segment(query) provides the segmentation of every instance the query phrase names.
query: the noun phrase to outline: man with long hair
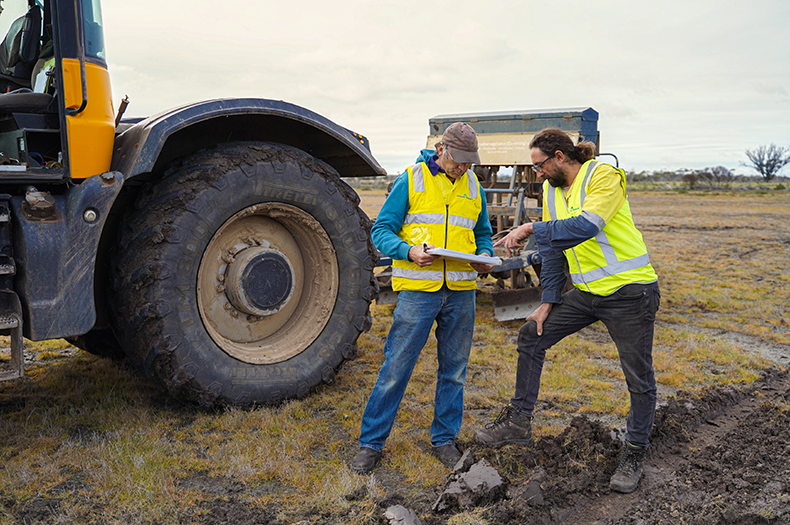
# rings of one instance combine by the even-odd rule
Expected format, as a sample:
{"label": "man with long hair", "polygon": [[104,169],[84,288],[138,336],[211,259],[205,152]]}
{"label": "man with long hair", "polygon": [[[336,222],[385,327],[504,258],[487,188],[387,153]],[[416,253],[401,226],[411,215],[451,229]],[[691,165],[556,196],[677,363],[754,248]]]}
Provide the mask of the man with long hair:
{"label": "man with long hair", "polygon": [[[610,489],[625,493],[635,490],[642,473],[642,464],[648,445],[656,406],[656,385],[652,363],[652,348],[655,318],[660,298],[657,276],[652,266],[641,234],[634,224],[627,198],[625,172],[594,159],[595,146],[587,141],[576,145],[567,134],[557,129],[546,129],[537,134],[529,145],[533,168],[543,179],[543,221],[521,225],[496,244],[503,244],[509,255],[530,235],[534,236],[543,261],[541,274],[542,304],[527,317],[519,332],[517,347],[518,354],[515,393],[510,402],[493,422],[475,432],[477,442],[497,447],[507,443],[532,444],[531,422],[538,393],[546,350],[565,337],[599,320],[603,322],[616,345],[630,395],[630,410],[627,420],[625,442],[619,465],[610,482]],[[566,277],[564,270],[566,262],[575,288],[562,295]]]}

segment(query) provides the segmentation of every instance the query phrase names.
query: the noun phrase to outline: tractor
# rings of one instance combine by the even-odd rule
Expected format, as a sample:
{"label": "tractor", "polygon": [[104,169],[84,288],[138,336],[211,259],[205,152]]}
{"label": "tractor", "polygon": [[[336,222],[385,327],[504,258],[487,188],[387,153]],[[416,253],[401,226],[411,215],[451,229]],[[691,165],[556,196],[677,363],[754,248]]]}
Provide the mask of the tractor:
{"label": "tractor", "polygon": [[33,341],[64,338],[91,354],[126,356],[156,386],[178,399],[206,406],[255,406],[303,397],[320,385],[332,383],[344,361],[355,358],[357,338],[372,325],[369,308],[378,288],[372,272],[378,258],[369,236],[370,221],[359,206],[359,197],[340,177],[378,176],[386,173],[371,154],[369,140],[309,110],[287,102],[255,98],[219,99],[187,104],[147,118],[123,118],[128,99],[113,108],[99,0],[0,0],[0,92],[0,334],[10,336],[9,358],[0,363],[0,379],[20,378],[24,370],[23,337]]}

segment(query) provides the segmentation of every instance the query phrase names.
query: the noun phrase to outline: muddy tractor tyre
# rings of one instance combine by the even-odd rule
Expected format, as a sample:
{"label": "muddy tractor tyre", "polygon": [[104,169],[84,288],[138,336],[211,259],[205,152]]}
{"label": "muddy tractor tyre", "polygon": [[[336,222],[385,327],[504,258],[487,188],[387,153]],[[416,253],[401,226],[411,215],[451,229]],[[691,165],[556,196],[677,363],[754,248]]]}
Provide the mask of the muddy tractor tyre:
{"label": "muddy tractor tyre", "polygon": [[169,171],[162,180],[143,189],[122,227],[111,270],[111,304],[116,332],[131,361],[153,381],[175,397],[208,406],[272,404],[290,398],[302,398],[322,383],[332,383],[343,362],[356,356],[357,337],[371,326],[369,306],[375,294],[374,267],[376,254],[370,239],[370,221],[358,207],[359,199],[330,166],[297,149],[275,143],[233,143],[196,154]]}

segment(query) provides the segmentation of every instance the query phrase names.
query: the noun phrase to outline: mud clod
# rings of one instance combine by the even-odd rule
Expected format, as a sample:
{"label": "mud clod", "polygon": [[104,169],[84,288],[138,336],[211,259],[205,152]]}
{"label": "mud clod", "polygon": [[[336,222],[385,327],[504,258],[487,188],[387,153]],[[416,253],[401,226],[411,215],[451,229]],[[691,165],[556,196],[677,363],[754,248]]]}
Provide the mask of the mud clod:
{"label": "mud clod", "polygon": [[388,520],[390,525],[422,525],[421,521],[414,512],[401,505],[395,505],[395,506],[388,507],[384,513],[384,517]]}
{"label": "mud clod", "polygon": [[449,476],[446,488],[431,508],[436,512],[442,512],[453,509],[467,509],[493,503],[502,499],[505,495],[508,481],[500,475],[498,471],[489,464],[484,458],[470,466],[467,472],[456,470]]}

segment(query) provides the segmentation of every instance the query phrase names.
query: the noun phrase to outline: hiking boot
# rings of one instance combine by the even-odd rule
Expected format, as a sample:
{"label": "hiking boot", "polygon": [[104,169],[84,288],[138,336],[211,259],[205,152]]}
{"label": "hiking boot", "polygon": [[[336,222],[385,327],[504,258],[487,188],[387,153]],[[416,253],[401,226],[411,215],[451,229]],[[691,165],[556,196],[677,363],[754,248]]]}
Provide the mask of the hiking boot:
{"label": "hiking boot", "polygon": [[522,444],[527,445],[533,443],[531,428],[532,417],[521,413],[512,404],[508,404],[500,413],[494,421],[486,425],[484,429],[478,429],[475,433],[475,440],[479,443],[494,447],[499,447],[505,444]]}
{"label": "hiking boot", "polygon": [[350,468],[354,471],[361,474],[366,474],[372,471],[378,464],[382,455],[382,452],[373,449],[369,447],[360,447],[359,450],[353,459],[350,464]]}
{"label": "hiking boot", "polygon": [[620,457],[620,462],[610,481],[610,489],[617,492],[624,493],[632,493],[637,487],[638,483],[643,471],[642,464],[644,458],[647,450],[646,448],[632,445],[628,442],[626,442]]}
{"label": "hiking boot", "polygon": [[431,453],[440,460],[443,464],[449,468],[453,469],[460,459],[461,459],[462,455],[455,443],[449,443],[441,446],[432,447]]}

